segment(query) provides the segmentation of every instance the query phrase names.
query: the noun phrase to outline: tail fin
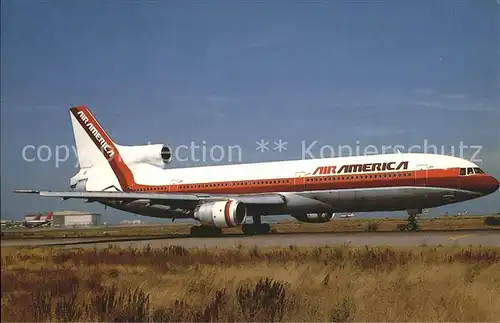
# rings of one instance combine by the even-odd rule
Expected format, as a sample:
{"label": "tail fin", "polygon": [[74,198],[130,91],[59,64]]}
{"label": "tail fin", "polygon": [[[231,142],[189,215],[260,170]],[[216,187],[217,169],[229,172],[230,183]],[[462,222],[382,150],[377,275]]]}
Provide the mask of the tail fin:
{"label": "tail fin", "polygon": [[70,108],[70,114],[75,140],[78,163],[81,169],[85,169],[100,165],[109,165],[112,171],[118,180],[122,190],[126,190],[134,185],[134,181],[133,176],[129,168],[125,164],[120,156],[119,150],[117,149],[118,145],[112,141],[108,134],[104,130],[86,106],[78,106]]}
{"label": "tail fin", "polygon": [[48,212],[48,214],[46,218],[46,221],[51,221],[53,216],[53,212]]}
{"label": "tail fin", "polygon": [[70,114],[73,130],[77,153],[78,161],[80,168],[89,168],[96,165],[108,162],[110,158],[113,158],[118,152],[115,144],[103,129],[94,117],[88,108],[84,106],[70,108]]}

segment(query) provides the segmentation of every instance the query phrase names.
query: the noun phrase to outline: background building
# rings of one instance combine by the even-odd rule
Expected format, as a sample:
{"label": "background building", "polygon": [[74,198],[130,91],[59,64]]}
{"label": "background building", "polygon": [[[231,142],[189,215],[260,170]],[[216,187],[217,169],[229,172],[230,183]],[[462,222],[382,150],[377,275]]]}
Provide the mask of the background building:
{"label": "background building", "polygon": [[59,212],[54,212],[53,217],[53,226],[96,226],[101,225],[101,215],[95,213],[75,211],[61,211]]}
{"label": "background building", "polygon": [[[52,212],[53,221],[52,222],[52,226],[96,226],[101,225],[101,215],[94,213],[77,211],[67,210],[65,211],[58,211]],[[34,214],[30,214],[25,216],[25,220],[28,221],[33,220],[39,213]],[[41,214],[40,220],[45,220],[50,212],[42,213]]]}

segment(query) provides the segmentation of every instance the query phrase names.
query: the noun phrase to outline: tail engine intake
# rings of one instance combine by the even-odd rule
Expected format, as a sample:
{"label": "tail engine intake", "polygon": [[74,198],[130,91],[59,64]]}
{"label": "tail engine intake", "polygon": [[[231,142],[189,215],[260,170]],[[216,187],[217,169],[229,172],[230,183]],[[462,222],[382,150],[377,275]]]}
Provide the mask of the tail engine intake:
{"label": "tail engine intake", "polygon": [[162,159],[165,164],[169,164],[172,160],[172,151],[170,147],[166,145],[163,145],[161,149],[160,154]]}

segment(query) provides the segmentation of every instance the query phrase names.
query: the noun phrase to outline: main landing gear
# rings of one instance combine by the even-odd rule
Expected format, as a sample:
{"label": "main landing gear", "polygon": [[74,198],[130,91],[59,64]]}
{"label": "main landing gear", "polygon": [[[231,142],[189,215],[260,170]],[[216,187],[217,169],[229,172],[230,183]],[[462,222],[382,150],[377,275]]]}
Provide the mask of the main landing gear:
{"label": "main landing gear", "polygon": [[202,225],[200,226],[195,226],[191,227],[190,232],[190,236],[193,237],[219,237],[222,235],[222,231],[220,228],[209,226]]}
{"label": "main landing gear", "polygon": [[[252,216],[253,220],[253,223],[245,224],[242,225],[242,230],[245,235],[261,235],[270,233],[271,229],[270,225],[267,223],[262,223],[260,215],[256,216]],[[211,226],[202,225],[191,227],[190,232],[190,237],[218,237],[222,236],[222,232],[221,228]]]}
{"label": "main landing gear", "polygon": [[417,231],[419,228],[419,226],[416,220],[416,217],[423,212],[421,211],[423,210],[408,210],[408,222],[405,227],[402,231],[405,229],[408,231]]}
{"label": "main landing gear", "polygon": [[252,216],[253,219],[253,223],[249,224],[245,224],[242,226],[242,230],[245,235],[261,235],[270,233],[271,229],[270,225],[267,223],[262,223],[261,220],[261,216],[259,215],[255,215],[257,216]]}

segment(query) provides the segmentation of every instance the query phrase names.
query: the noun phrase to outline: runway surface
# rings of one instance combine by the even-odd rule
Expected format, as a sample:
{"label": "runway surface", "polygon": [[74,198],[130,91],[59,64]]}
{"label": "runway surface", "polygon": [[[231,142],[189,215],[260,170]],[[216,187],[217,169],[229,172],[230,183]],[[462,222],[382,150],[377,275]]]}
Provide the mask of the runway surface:
{"label": "runway surface", "polygon": [[38,246],[51,246],[61,248],[103,248],[113,245],[124,248],[129,247],[140,248],[148,246],[152,248],[160,248],[172,245],[179,245],[186,248],[207,247],[229,248],[239,245],[266,247],[267,246],[287,246],[292,245],[303,246],[326,245],[346,245],[361,246],[365,245],[378,246],[404,246],[435,245],[460,245],[465,246],[469,245],[500,246],[500,231],[422,232],[387,232],[333,233],[306,233],[302,234],[292,233],[286,233],[257,236],[227,235],[215,238],[163,237],[101,238],[36,239],[14,239],[1,241],[1,247]]}

